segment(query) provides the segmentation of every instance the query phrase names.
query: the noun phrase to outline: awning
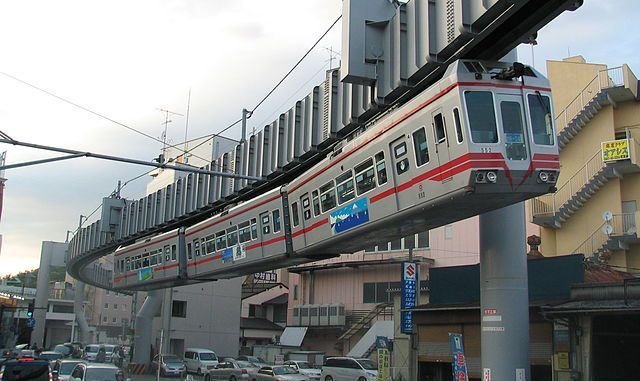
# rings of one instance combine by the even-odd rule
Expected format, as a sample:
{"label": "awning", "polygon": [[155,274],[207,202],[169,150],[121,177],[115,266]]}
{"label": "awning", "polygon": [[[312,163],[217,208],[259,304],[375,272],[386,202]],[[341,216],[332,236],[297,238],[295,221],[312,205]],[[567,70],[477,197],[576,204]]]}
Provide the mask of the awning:
{"label": "awning", "polygon": [[280,344],[282,345],[298,347],[301,346],[307,331],[309,327],[286,327],[280,338]]}

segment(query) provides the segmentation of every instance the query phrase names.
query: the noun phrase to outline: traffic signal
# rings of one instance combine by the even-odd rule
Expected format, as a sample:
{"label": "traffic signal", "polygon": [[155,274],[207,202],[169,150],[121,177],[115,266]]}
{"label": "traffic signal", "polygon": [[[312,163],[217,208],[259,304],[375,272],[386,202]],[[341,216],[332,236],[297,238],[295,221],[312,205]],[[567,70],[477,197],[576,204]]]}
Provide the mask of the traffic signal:
{"label": "traffic signal", "polygon": [[28,306],[27,317],[28,318],[32,318],[33,316],[34,307],[34,303],[32,302],[30,302]]}

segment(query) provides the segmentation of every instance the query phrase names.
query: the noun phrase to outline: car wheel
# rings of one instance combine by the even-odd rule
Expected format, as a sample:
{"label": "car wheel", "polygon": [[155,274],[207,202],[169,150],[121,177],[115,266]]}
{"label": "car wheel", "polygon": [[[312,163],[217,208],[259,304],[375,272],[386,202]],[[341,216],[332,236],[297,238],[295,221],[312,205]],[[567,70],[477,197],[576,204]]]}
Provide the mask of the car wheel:
{"label": "car wheel", "polygon": [[359,380],[357,381],[367,381],[365,377],[361,377],[357,379]]}
{"label": "car wheel", "polygon": [[208,374],[207,374],[204,379],[206,381],[211,381],[210,375]]}
{"label": "car wheel", "polygon": [[326,376],[325,379],[325,381],[333,381],[333,378],[330,376]]}
{"label": "car wheel", "polygon": [[196,373],[199,377],[200,376],[203,374],[201,369],[199,368],[198,368]]}
{"label": "car wheel", "polygon": [[236,381],[236,380],[235,376],[231,376],[230,379],[230,381]]}

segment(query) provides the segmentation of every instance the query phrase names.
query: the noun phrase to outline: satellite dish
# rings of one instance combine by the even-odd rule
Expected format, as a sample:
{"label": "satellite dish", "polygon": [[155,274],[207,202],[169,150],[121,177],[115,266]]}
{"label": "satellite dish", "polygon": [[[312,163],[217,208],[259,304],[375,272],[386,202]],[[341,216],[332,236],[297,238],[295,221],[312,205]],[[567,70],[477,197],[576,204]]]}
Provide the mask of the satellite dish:
{"label": "satellite dish", "polygon": [[602,215],[603,220],[607,222],[611,221],[613,217],[613,215],[611,211],[605,211]]}
{"label": "satellite dish", "polygon": [[612,234],[614,229],[613,230],[613,226],[609,224],[604,224],[602,227],[602,232],[608,236]]}

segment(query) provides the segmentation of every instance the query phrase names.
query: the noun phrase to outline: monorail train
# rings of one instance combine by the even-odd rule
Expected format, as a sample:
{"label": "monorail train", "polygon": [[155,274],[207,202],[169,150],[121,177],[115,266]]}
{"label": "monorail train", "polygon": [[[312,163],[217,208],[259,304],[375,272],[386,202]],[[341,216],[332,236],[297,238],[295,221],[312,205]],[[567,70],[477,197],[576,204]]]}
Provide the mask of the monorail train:
{"label": "monorail train", "polygon": [[349,253],[516,203],[554,190],[559,171],[559,160],[548,79],[532,68],[519,64],[461,60],[451,65],[441,80],[411,100],[374,121],[315,166],[286,185],[238,205],[195,225],[164,233],[115,250],[114,287],[122,289],[155,289],[198,281],[226,278],[313,261],[343,253]]}

